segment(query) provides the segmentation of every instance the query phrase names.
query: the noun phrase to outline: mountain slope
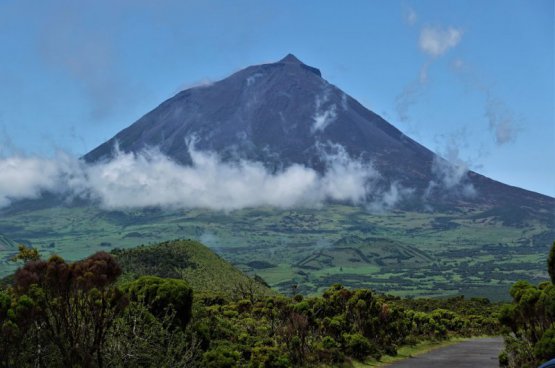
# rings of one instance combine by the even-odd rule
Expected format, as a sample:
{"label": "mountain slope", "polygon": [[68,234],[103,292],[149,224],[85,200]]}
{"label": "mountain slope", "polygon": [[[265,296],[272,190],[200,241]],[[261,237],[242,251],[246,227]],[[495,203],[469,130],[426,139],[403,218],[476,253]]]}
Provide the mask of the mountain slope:
{"label": "mountain slope", "polygon": [[[545,221],[552,220],[555,199],[542,195],[500,183],[471,171],[461,176],[459,186],[450,183],[445,187],[441,185],[443,180],[450,180],[457,170],[432,152],[408,137],[386,121],[322,78],[319,70],[304,64],[291,54],[276,63],[251,66],[211,85],[188,89],[169,99],[112,138],[84,156],[88,162],[111,159],[114,155],[116,144],[122,152],[139,152],[145,148],[156,147],[163,153],[183,164],[191,164],[189,150],[193,145],[196,150],[216,152],[225,160],[245,159],[261,162],[274,172],[296,163],[324,172],[328,164],[327,154],[339,145],[353,158],[372,163],[381,175],[381,185],[387,187],[393,182],[415,191],[411,204],[423,205],[422,201],[453,209],[453,205],[469,204],[502,207],[506,206],[523,207],[526,212]],[[477,195],[464,195],[464,189],[470,187]]]}

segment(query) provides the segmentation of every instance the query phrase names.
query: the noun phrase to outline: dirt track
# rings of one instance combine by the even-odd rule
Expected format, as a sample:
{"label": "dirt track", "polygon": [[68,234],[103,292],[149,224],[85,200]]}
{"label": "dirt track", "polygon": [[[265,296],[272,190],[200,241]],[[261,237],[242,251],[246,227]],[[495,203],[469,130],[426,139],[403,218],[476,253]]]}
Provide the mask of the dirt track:
{"label": "dirt track", "polygon": [[411,358],[406,359],[402,361],[388,366],[388,368],[491,368],[499,368],[498,356],[503,346],[503,341],[501,337],[483,338],[470,340],[434,350],[426,354]]}

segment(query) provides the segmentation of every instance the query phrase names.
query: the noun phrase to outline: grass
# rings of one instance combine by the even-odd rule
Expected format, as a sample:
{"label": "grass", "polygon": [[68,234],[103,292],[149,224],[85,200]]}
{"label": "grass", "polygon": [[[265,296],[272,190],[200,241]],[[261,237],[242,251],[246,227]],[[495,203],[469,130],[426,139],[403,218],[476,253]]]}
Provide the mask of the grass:
{"label": "grass", "polygon": [[209,292],[230,295],[238,289],[243,289],[249,288],[260,294],[268,294],[272,292],[261,284],[255,282],[228,262],[224,260],[199,242],[188,240],[175,240],[152,245],[143,246],[126,250],[117,250],[113,252],[123,269],[123,274],[120,282],[125,282],[143,275],[153,275],[161,277],[178,278],[186,280],[196,293]]}
{"label": "grass", "polygon": [[[289,210],[266,208],[247,209],[225,213],[199,209],[169,211],[153,210],[103,211],[94,207],[62,207],[5,213],[0,216],[0,232],[11,242],[0,246],[0,277],[12,273],[16,266],[7,261],[16,251],[15,243],[22,242],[35,247],[46,257],[55,253],[69,260],[81,259],[99,250],[128,249],[143,244],[156,243],[172,239],[195,239],[207,245],[232,264],[252,275],[256,273],[279,291],[290,293],[291,284],[300,284],[302,293],[313,294],[337,281],[348,286],[371,288],[381,292],[407,296],[473,294],[479,293],[479,288],[486,290],[482,295],[507,298],[507,285],[519,279],[537,282],[546,275],[543,260],[550,244],[536,239],[555,238],[555,234],[549,224],[533,222],[507,227],[492,217],[485,221],[479,220],[479,214],[487,209],[476,209],[458,213],[427,213],[395,211],[390,213],[374,214],[353,206],[329,205],[318,209]],[[256,269],[247,265],[262,261],[277,265],[272,268]]]}

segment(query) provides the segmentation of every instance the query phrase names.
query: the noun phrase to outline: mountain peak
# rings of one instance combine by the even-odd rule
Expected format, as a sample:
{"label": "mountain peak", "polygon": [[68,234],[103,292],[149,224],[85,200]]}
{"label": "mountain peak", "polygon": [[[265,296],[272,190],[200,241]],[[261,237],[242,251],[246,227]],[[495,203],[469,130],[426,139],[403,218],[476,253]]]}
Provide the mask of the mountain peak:
{"label": "mountain peak", "polygon": [[300,67],[313,73],[319,76],[320,77],[322,77],[320,70],[314,67],[309,66],[305,64],[301,61],[294,55],[290,53],[284,57],[284,58],[277,62],[277,64],[284,64],[300,66]]}
{"label": "mountain peak", "polygon": [[296,56],[290,53],[284,57],[284,58],[279,61],[279,63],[298,64],[303,64]]}

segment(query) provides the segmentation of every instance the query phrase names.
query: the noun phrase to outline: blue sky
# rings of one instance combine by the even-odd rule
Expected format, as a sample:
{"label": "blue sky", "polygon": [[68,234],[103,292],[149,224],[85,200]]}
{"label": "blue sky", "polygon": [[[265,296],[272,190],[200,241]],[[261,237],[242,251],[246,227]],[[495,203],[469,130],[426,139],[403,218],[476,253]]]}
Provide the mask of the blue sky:
{"label": "blue sky", "polygon": [[555,196],[554,1],[444,1],[174,1],[23,1],[0,0],[0,152],[3,156],[21,154],[51,157],[59,149],[78,156],[95,147],[180,90],[202,83],[220,79],[248,65],[276,61],[291,52],[307,64],[318,67],[328,81],[336,85],[416,140],[450,159],[464,161],[472,169],[502,182]]}

